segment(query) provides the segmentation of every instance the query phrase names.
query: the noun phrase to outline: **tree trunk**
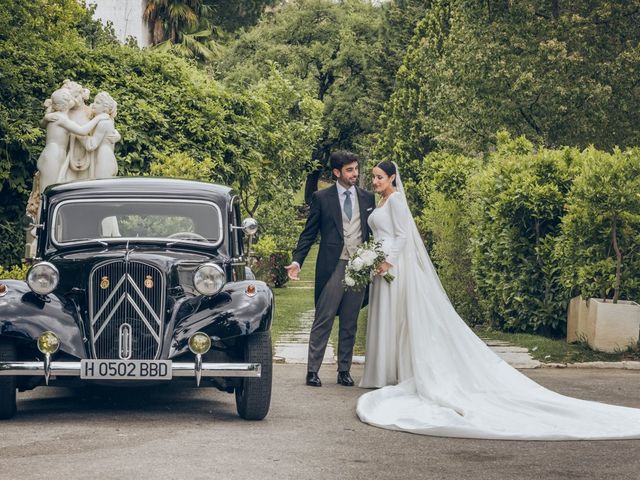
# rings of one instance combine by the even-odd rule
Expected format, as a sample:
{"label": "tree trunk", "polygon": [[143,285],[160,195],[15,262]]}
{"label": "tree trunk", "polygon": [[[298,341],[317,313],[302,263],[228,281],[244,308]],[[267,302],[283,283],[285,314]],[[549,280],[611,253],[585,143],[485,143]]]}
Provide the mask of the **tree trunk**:
{"label": "tree trunk", "polygon": [[616,254],[616,272],[614,288],[614,292],[613,303],[617,303],[619,298],[620,293],[621,275],[622,257],[622,253],[619,247],[617,237],[617,218],[614,217],[613,221],[612,230],[612,243],[614,250]]}
{"label": "tree trunk", "polygon": [[311,196],[312,196],[314,192],[318,190],[318,186],[319,180],[322,170],[318,169],[308,174],[305,184],[305,189],[304,200],[305,204],[310,205],[311,200]]}
{"label": "tree trunk", "polygon": [[552,16],[554,19],[558,19],[560,15],[560,9],[559,0],[552,0]]}

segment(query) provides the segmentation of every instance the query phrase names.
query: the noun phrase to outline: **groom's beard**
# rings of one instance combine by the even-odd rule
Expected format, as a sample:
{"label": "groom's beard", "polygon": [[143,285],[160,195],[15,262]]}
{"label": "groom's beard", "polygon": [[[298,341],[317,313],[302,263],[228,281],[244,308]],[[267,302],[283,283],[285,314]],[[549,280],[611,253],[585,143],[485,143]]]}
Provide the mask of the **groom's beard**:
{"label": "groom's beard", "polygon": [[352,180],[348,180],[344,178],[340,178],[336,181],[339,183],[345,188],[347,189],[353,186],[357,185],[358,177],[354,177],[356,178]]}

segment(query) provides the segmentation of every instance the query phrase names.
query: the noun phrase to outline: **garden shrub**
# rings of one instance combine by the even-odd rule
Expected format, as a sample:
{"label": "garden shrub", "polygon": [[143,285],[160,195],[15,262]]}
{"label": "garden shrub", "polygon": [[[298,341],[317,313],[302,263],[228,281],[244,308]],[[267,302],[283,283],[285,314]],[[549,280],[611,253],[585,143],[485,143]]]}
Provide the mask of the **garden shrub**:
{"label": "garden shrub", "polygon": [[472,181],[471,194],[473,199],[471,237],[473,248],[472,266],[480,300],[487,320],[492,326],[505,330],[533,332],[559,336],[566,330],[566,308],[570,292],[561,284],[559,261],[554,254],[566,201],[577,166],[580,162],[580,152],[575,149],[566,148],[558,150],[540,149],[537,153],[525,138],[511,139],[508,134],[498,134],[498,150],[490,155],[488,166]]}
{"label": "garden shrub", "polygon": [[5,268],[0,265],[0,279],[4,279],[25,280],[28,271],[30,267],[29,265],[16,265],[9,267]]}
{"label": "garden shrub", "polygon": [[258,240],[252,249],[252,267],[257,277],[274,287],[282,287],[289,280],[284,267],[290,263],[292,251],[295,247],[305,219],[299,219],[296,208],[293,204],[293,193],[284,190],[274,194],[273,200],[260,206],[255,214],[259,224]]}
{"label": "garden shrub", "polygon": [[562,220],[562,237],[556,252],[563,262],[562,277],[565,287],[573,293],[580,294],[584,298],[597,297],[606,299],[640,300],[640,149],[631,149],[624,152],[616,149],[613,153],[605,153],[589,147],[583,154],[584,160],[567,201],[567,213]]}
{"label": "garden shrub", "polygon": [[421,214],[416,220],[422,235],[430,239],[430,255],[443,285],[452,303],[463,319],[472,324],[484,321],[479,302],[476,284],[472,270],[470,234],[470,223],[467,187],[469,178],[481,169],[482,163],[479,159],[444,153],[433,153],[426,156],[423,163],[429,166],[418,185],[418,190],[425,199],[423,203],[425,207]]}
{"label": "garden shrub", "polygon": [[291,259],[291,255],[288,251],[277,250],[275,238],[267,234],[261,236],[260,240],[256,243],[252,250],[251,268],[258,279],[263,281],[272,287],[278,288],[284,286],[288,279],[287,273],[284,267],[290,263]]}

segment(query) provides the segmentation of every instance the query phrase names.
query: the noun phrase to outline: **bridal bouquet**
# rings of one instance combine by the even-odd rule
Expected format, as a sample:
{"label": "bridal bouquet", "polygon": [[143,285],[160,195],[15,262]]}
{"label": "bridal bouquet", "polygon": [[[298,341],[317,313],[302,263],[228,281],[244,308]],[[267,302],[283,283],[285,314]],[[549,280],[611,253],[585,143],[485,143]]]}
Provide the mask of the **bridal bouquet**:
{"label": "bridal bouquet", "polygon": [[[373,279],[379,266],[385,261],[386,257],[379,242],[369,241],[362,244],[354,254],[350,258],[346,266],[344,282],[345,287],[354,290],[360,290],[366,287]],[[383,278],[389,283],[396,277],[388,272],[384,274]]]}

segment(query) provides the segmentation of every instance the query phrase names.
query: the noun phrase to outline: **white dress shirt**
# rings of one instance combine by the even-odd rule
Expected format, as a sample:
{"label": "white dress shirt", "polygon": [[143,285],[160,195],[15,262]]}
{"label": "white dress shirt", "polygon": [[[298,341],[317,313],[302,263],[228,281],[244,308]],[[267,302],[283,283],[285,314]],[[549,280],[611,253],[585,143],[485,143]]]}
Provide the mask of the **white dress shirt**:
{"label": "white dress shirt", "polygon": [[340,204],[341,210],[344,211],[344,203],[347,196],[343,194],[347,191],[351,192],[352,210],[355,211],[358,207],[358,203],[357,192],[355,186],[351,186],[348,190],[338,182],[336,182]]}

